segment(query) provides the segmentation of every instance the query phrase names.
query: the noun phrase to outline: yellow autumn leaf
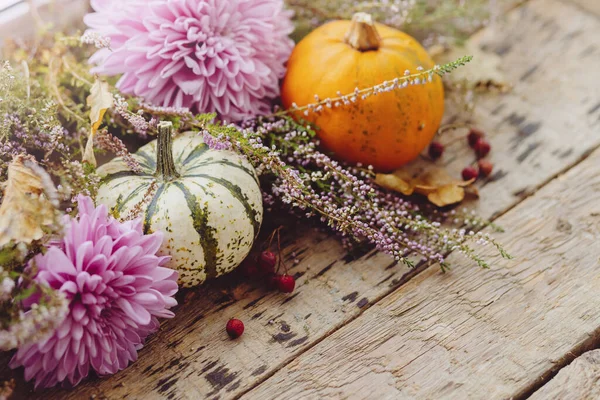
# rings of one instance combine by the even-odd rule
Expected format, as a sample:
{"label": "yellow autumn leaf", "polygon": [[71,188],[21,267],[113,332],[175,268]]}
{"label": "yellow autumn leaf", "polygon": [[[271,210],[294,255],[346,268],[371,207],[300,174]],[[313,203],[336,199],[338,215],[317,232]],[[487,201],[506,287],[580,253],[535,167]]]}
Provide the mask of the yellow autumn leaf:
{"label": "yellow autumn leaf", "polygon": [[463,200],[465,196],[465,192],[464,188],[472,184],[474,180],[467,181],[457,180],[453,178],[442,168],[434,167],[422,168],[413,164],[395,171],[391,174],[377,174],[375,181],[378,185],[387,189],[395,191],[407,196],[416,193],[427,196],[428,200],[435,205],[441,207],[448,205],[457,203]]}
{"label": "yellow autumn leaf", "polygon": [[40,239],[45,234],[44,229],[50,227],[56,222],[58,201],[55,189],[50,178],[45,171],[34,162],[23,155],[18,155],[10,164],[8,168],[8,179],[6,183],[2,204],[0,206],[0,248],[12,241],[18,243],[22,242],[27,243]]}
{"label": "yellow autumn leaf", "polygon": [[439,207],[457,203],[463,200],[465,196],[465,192],[463,187],[453,184],[439,186],[435,191],[430,192],[427,197],[430,202]]}
{"label": "yellow autumn leaf", "polygon": [[93,147],[94,135],[95,134],[90,134],[87,141],[83,156],[82,161],[87,163],[95,167],[97,166],[97,162],[95,156]]}
{"label": "yellow autumn leaf", "polygon": [[101,124],[106,111],[113,106],[114,102],[113,96],[110,92],[108,83],[97,78],[92,86],[90,94],[86,100],[87,106],[90,107],[90,114],[91,130],[84,153],[83,160],[95,166],[97,165],[94,154],[93,147],[93,141],[96,133]]}
{"label": "yellow autumn leaf", "polygon": [[408,181],[401,177],[394,174],[377,174],[375,181],[378,185],[387,189],[395,191],[407,196],[414,194],[414,186]]}
{"label": "yellow autumn leaf", "polygon": [[96,78],[89,95],[86,100],[88,107],[90,107],[90,119],[92,127],[92,133],[96,132],[101,124],[105,113],[108,109],[112,107],[114,102],[113,95],[110,93],[108,83],[100,80]]}

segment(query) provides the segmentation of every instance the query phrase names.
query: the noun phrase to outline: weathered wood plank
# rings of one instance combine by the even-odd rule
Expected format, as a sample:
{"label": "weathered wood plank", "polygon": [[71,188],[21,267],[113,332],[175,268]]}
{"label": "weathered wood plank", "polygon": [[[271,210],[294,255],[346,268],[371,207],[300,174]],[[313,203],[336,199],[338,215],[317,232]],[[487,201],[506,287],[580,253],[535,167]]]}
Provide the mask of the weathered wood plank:
{"label": "weathered wood plank", "polygon": [[600,298],[597,294],[600,276],[600,151],[596,151],[585,161],[552,182],[498,221],[511,230],[500,236],[517,258],[510,261],[497,259],[492,270],[475,270],[463,265],[443,277],[430,269],[371,308],[358,318],[295,360],[249,394],[246,398],[271,399],[285,393],[287,398],[346,398],[491,399],[510,398],[529,391],[537,377],[556,367],[555,362],[591,337],[600,343]]}
{"label": "weathered wood plank", "polygon": [[598,16],[600,16],[600,1],[596,0],[563,0],[565,1],[569,1],[573,3],[578,5],[584,9]]}
{"label": "weathered wood plank", "polygon": [[575,400],[596,399],[600,398],[600,350],[594,350],[583,354],[562,370],[549,382],[530,397],[529,400],[543,400],[547,399],[562,400]]}
{"label": "weathered wood plank", "polygon": [[[267,292],[231,278],[186,294],[185,304],[178,308],[176,319],[166,322],[161,330],[140,353],[140,359],[128,369],[108,379],[91,381],[71,392],[59,390],[42,394],[44,398],[85,398],[94,395],[112,398],[194,398],[210,396],[228,398],[244,393],[333,331],[355,318],[370,304],[382,298],[406,280],[407,268],[396,266],[385,255],[370,253],[356,261],[350,261],[336,239],[310,233],[300,236],[286,248],[286,252],[296,251],[302,261],[291,270],[298,276],[298,290],[290,297]],[[494,147],[492,159],[498,166],[494,178],[481,188],[483,199],[478,208],[484,217],[502,213],[559,172],[578,161],[582,156],[600,143],[600,137],[589,135],[589,126],[598,127],[598,115],[587,112],[598,93],[589,82],[597,72],[590,69],[584,77],[580,72],[585,68],[573,57],[590,43],[591,38],[581,37],[576,40],[555,42],[544,39],[551,33],[563,38],[573,30],[570,24],[575,19],[581,29],[589,29],[594,24],[570,9],[565,14],[563,9],[552,11],[539,7],[514,10],[508,20],[499,21],[496,36],[485,43],[488,49],[503,54],[509,79],[517,81],[535,66],[538,73],[530,74],[509,96],[484,98],[478,108],[476,123],[487,131]],[[227,319],[234,316],[245,321],[247,328],[243,338],[236,341],[228,340],[223,331]],[[462,145],[451,150],[452,158],[446,160],[455,173],[472,160],[472,152]],[[559,69],[556,63],[544,65],[542,57],[562,50],[565,58]],[[484,35],[480,34],[473,39],[483,45]],[[547,80],[552,81],[552,88],[547,87]],[[598,61],[592,57],[589,66]],[[555,20],[559,16],[567,21]],[[563,135],[567,129],[571,136]]]}

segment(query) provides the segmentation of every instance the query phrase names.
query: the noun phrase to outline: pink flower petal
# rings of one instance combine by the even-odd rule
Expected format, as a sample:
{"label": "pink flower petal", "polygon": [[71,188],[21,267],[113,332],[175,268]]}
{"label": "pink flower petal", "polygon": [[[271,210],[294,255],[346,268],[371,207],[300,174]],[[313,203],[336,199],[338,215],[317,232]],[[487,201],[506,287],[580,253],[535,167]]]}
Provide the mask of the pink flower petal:
{"label": "pink flower petal", "polygon": [[123,298],[121,298],[116,302],[126,314],[130,318],[137,323],[141,325],[145,325],[149,323],[151,316],[147,309],[135,302],[129,301]]}
{"label": "pink flower petal", "polygon": [[[113,374],[137,358],[137,352],[148,335],[158,328],[158,323],[152,315],[171,317],[172,313],[166,310],[177,302],[171,297],[176,291],[176,272],[161,266],[167,259],[156,255],[162,241],[162,234],[144,235],[140,219],[121,223],[109,216],[105,206],[94,208],[89,198],[80,198],[80,219],[65,219],[65,235],[60,242],[51,245],[44,255],[36,257],[35,262],[38,272],[34,279],[41,284],[46,284],[67,294],[67,298],[71,301],[69,313],[62,323],[58,324],[53,334],[36,344],[19,348],[9,364],[11,368],[24,367],[26,380],[35,380],[35,387],[48,387],[61,383],[77,385],[93,369],[98,375]],[[29,304],[40,300],[34,296]]]}
{"label": "pink flower petal", "polygon": [[[91,3],[95,12],[84,18],[90,30],[110,38],[112,52],[102,48],[89,61],[100,65],[93,70],[96,74],[123,75],[117,86],[124,92],[138,95],[155,104],[169,106],[190,106],[200,112],[217,111],[224,120],[238,120],[269,108],[269,99],[278,96],[278,81],[285,74],[285,64],[294,45],[288,36],[293,30],[290,11],[283,11],[283,0],[237,0],[225,1],[203,0],[179,0],[146,2],[142,0],[107,0],[112,6]],[[241,98],[230,93],[243,93],[249,101],[232,104],[232,100]],[[248,78],[241,81],[236,78],[242,75]],[[269,93],[267,99],[259,93]]]}

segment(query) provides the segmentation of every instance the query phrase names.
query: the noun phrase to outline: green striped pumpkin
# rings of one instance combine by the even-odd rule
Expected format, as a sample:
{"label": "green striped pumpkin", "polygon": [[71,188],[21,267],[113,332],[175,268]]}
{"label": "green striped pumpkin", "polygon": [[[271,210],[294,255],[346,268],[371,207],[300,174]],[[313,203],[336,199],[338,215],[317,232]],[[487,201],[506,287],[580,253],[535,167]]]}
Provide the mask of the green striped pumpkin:
{"label": "green striped pumpkin", "polygon": [[165,238],[160,253],[171,256],[170,267],[179,270],[179,282],[184,287],[190,287],[229,272],[239,265],[248,254],[259,231],[263,215],[261,191],[255,171],[245,159],[231,151],[218,151],[210,149],[196,133],[184,133],[172,139],[170,123],[160,123],[159,128],[159,138],[141,148],[134,156],[141,166],[142,172],[132,172],[121,158],[117,158],[99,168],[103,181],[98,191],[97,202],[105,205],[122,216],[131,215],[140,204],[145,232],[163,231]]}

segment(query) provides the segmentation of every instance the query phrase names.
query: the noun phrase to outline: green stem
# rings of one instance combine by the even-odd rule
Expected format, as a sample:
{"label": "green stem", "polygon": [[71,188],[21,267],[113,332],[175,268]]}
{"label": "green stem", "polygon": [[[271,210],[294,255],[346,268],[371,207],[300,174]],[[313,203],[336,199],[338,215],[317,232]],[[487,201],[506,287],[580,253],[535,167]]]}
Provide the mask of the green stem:
{"label": "green stem", "polygon": [[173,157],[172,146],[172,136],[173,126],[172,122],[160,122],[158,126],[157,157],[157,165],[155,173],[155,177],[164,181],[170,181],[181,176],[176,169]]}

